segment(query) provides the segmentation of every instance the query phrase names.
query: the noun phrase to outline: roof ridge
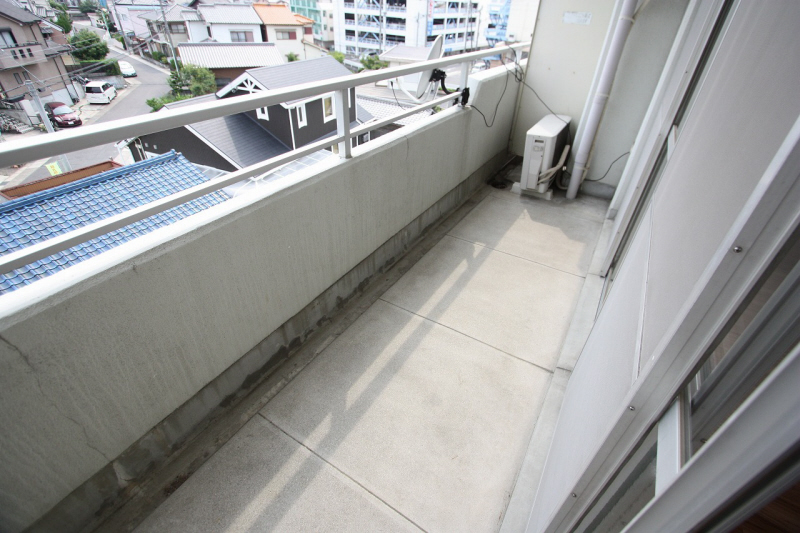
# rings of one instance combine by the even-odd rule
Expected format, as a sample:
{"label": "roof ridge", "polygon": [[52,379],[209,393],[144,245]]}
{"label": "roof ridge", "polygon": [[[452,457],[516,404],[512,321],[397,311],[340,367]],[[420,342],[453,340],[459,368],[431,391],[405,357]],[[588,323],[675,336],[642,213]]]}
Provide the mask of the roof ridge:
{"label": "roof ridge", "polygon": [[144,168],[183,157],[174,150],[164,154],[110,170],[88,177],[31,194],[0,204],[0,215],[13,211],[20,208],[29,206],[46,199],[78,190],[106,181],[120,177],[125,174],[138,171]]}

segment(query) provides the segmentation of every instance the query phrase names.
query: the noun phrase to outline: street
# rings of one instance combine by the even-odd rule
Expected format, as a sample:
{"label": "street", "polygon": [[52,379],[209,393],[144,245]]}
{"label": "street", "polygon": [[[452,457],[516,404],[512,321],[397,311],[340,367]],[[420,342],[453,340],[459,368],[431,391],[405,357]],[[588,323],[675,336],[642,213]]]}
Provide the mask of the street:
{"label": "street", "polygon": [[[145,103],[148,99],[165,95],[170,90],[167,80],[168,75],[147,63],[125,54],[112,46],[108,57],[130,62],[137,73],[137,77],[126,79],[131,86],[119,92],[117,98],[124,97],[124,101],[120,102],[113,101],[110,109],[97,120],[92,120],[89,124],[101,123],[150,113],[152,109]],[[119,154],[113,143],[66,154],[72,169],[76,169],[114,158]],[[51,176],[43,164],[21,182],[25,183]],[[99,104],[84,104],[81,106],[103,107]],[[52,158],[44,164],[59,161],[60,158]],[[73,107],[76,111],[80,112],[79,107]]]}

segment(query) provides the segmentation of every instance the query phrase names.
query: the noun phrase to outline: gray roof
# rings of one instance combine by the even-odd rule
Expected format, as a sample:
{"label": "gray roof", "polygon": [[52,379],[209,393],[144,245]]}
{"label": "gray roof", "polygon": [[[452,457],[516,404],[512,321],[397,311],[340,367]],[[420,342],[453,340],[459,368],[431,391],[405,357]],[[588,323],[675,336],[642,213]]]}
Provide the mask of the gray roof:
{"label": "gray roof", "polygon": [[204,20],[211,24],[217,23],[226,24],[250,24],[261,25],[261,19],[251,5],[231,4],[200,4],[197,8]]}
{"label": "gray roof", "polygon": [[4,0],[0,0],[0,15],[18,22],[25,23],[32,23],[37,22],[41,19],[30,12],[14,5]]}
{"label": "gray roof", "polygon": [[[267,89],[275,89],[350,75],[350,71],[331,56],[326,56],[318,58],[292,62],[277,66],[250,69],[245,72]],[[239,84],[235,80],[221,90],[218,94],[222,95],[226,94]]]}
{"label": "gray roof", "polygon": [[411,62],[424,61],[428,59],[428,56],[431,51],[431,47],[418,47],[406,45],[396,45],[380,55],[380,59],[388,61],[390,60]]}
{"label": "gray roof", "polygon": [[231,43],[204,42],[200,43],[182,43],[178,45],[178,52],[183,63],[196,65],[208,68],[247,68],[279,65],[284,64],[284,57],[278,50],[273,43]]}
{"label": "gray roof", "polygon": [[[240,113],[192,124],[187,126],[239,166],[244,167],[287,152],[291,150],[281,142],[255,120],[245,113]],[[212,94],[177,102],[164,106],[170,109],[203,102],[216,100],[216,96]]]}
{"label": "gray roof", "polygon": [[[163,12],[165,13],[167,22],[202,21],[202,19],[196,10],[185,7],[177,4],[171,6]],[[153,11],[145,12],[138,15],[141,18],[146,20],[163,21],[164,17],[159,9]]]}
{"label": "gray roof", "polygon": [[[413,105],[398,105],[398,103],[377,98],[368,97],[357,95],[357,105],[362,107],[378,120],[386,119],[392,115],[413,107]],[[406,125],[425,119],[432,114],[431,110],[424,110],[394,122],[397,124]]]}

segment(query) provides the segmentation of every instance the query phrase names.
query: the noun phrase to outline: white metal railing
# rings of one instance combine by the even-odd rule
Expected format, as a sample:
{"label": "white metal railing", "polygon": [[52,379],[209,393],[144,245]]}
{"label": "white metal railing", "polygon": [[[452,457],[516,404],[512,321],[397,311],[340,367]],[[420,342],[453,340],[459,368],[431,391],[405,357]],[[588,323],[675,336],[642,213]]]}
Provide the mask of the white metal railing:
{"label": "white metal railing", "polygon": [[6,273],[69,248],[246,179],[262,175],[295,159],[338,144],[340,158],[351,158],[351,139],[419,112],[453,100],[461,95],[461,90],[402,111],[385,119],[350,129],[348,91],[357,86],[417,73],[436,68],[443,69],[452,65],[461,65],[459,88],[466,87],[472,61],[524,49],[531,43],[518,43],[511,45],[385,69],[335,78],[325,82],[315,82],[198,104],[87,126],[75,131],[61,131],[23,140],[13,140],[0,144],[0,167],[6,167],[188,125],[194,123],[333,92],[337,131],[336,135],[304,146],[160,199],[0,257],[0,274]]}

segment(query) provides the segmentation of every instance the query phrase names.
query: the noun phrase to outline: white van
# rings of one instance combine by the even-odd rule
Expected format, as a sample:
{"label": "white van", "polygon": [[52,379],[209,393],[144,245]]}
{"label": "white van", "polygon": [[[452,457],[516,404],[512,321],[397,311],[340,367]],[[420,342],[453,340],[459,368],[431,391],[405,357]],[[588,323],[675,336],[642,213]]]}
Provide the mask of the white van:
{"label": "white van", "polygon": [[107,104],[111,102],[116,95],[116,88],[109,82],[96,81],[86,84],[85,89],[87,101],[91,104]]}

